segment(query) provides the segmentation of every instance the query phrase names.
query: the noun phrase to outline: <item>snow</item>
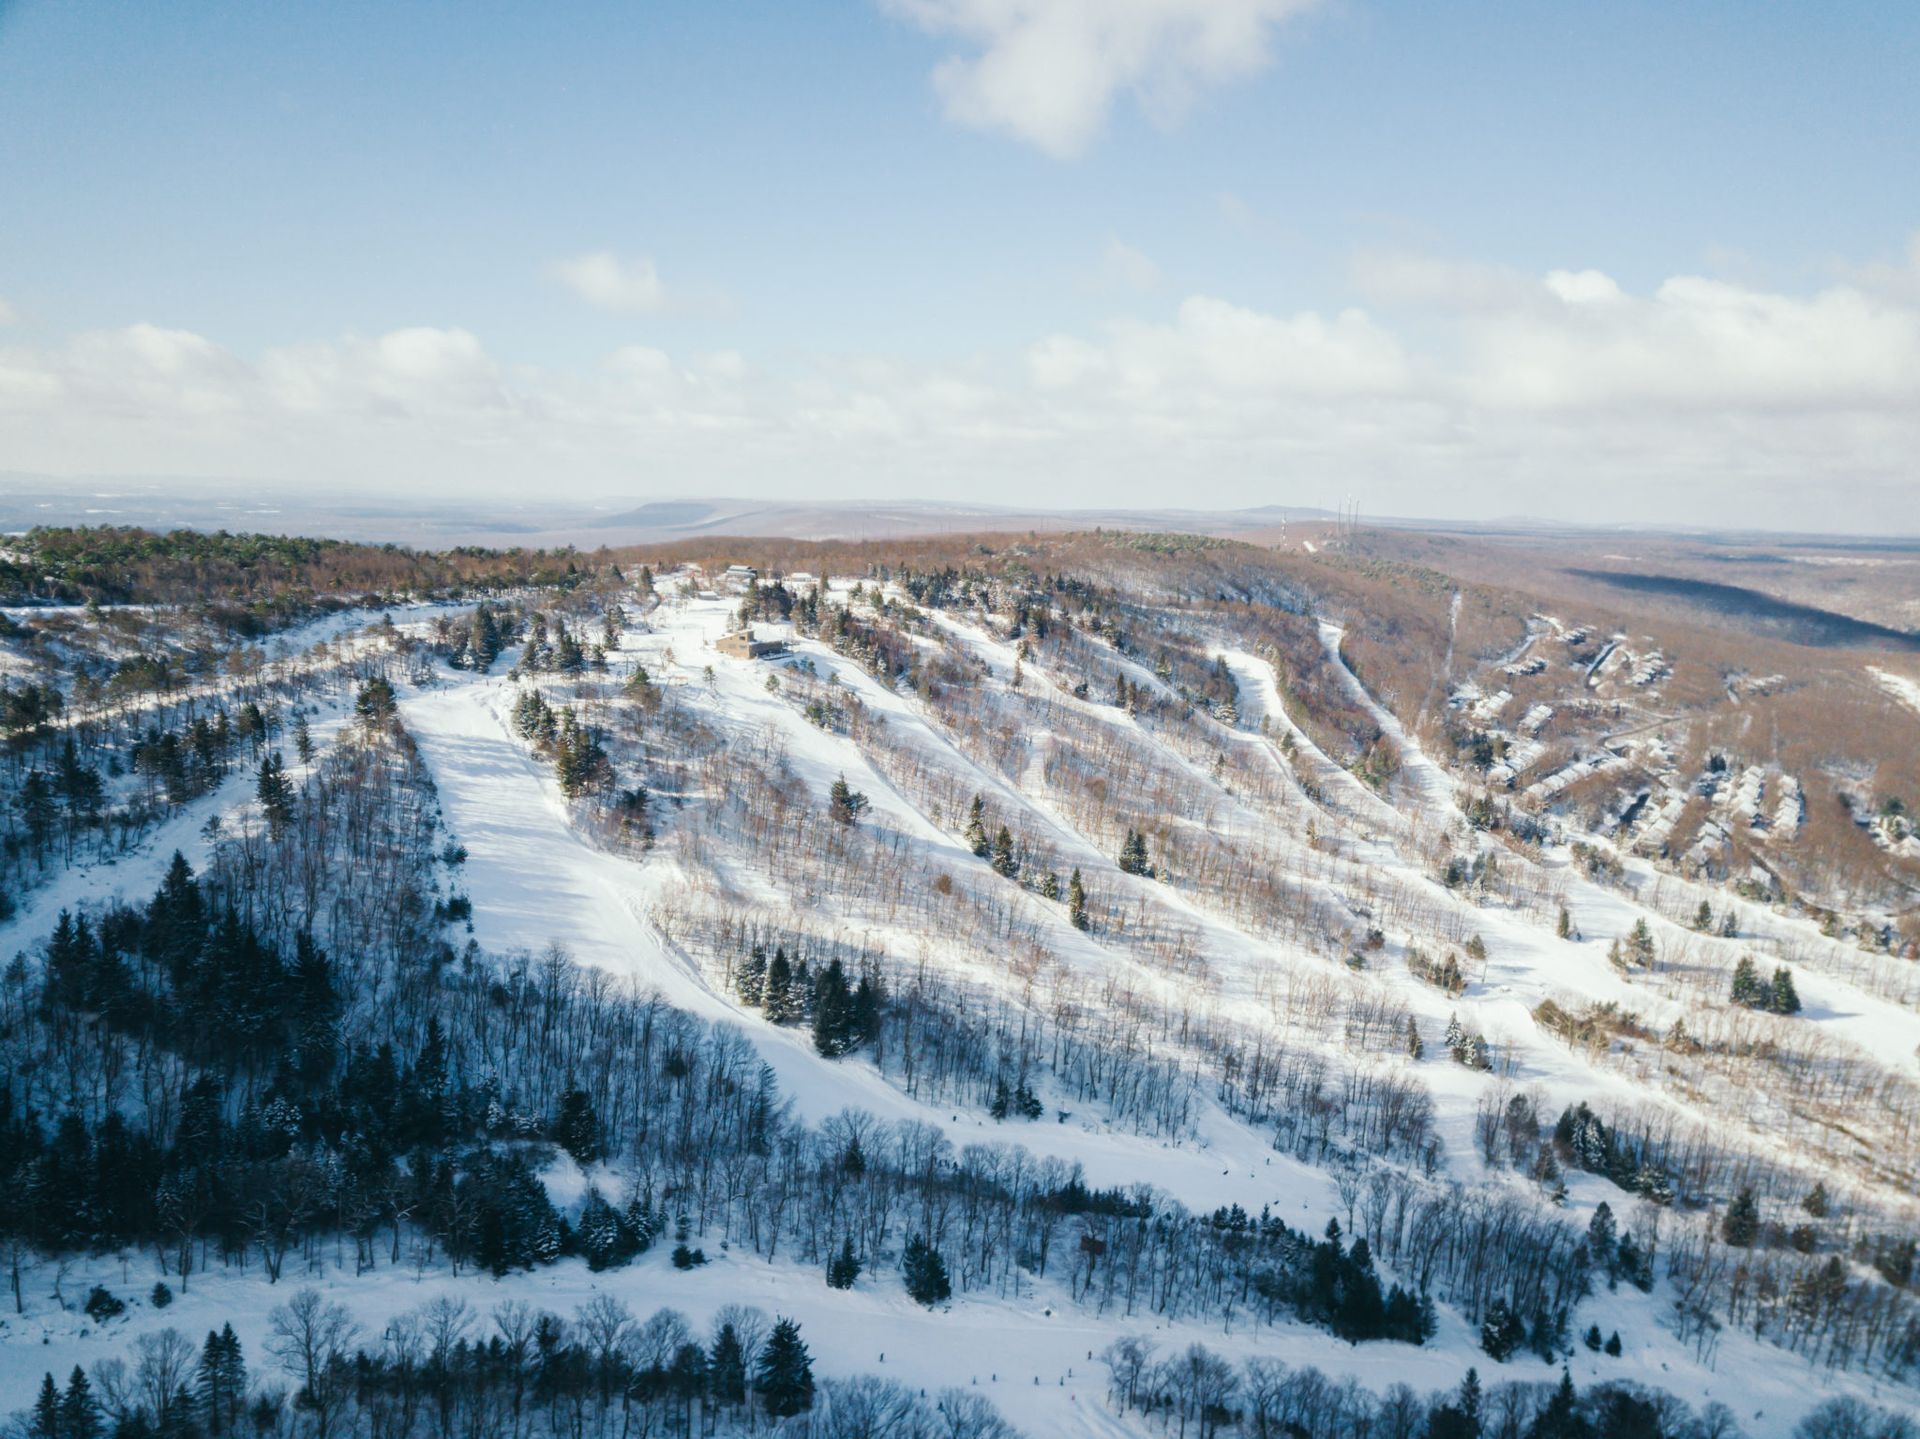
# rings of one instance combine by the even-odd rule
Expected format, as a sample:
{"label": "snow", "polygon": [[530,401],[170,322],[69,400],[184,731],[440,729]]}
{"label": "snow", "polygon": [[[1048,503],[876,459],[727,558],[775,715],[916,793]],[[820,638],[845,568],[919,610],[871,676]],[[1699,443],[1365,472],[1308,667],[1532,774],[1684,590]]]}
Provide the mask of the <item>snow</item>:
{"label": "snow", "polygon": [[[701,1325],[721,1303],[746,1302],[801,1320],[825,1373],[875,1372],[916,1386],[977,1385],[1028,1435],[1142,1434],[1105,1409],[1105,1371],[1087,1357],[1124,1332],[1147,1332],[1165,1351],[1198,1340],[1237,1360],[1257,1353],[1354,1377],[1375,1390],[1402,1379],[1424,1390],[1453,1385],[1472,1362],[1489,1382],[1554,1377],[1531,1361],[1493,1367],[1455,1313],[1433,1346],[1346,1345],[1304,1325],[1236,1332],[1090,1313],[1044,1283],[1019,1296],[968,1295],[934,1313],[913,1304],[884,1269],[840,1295],[812,1269],[731,1253],[709,1239],[710,1266],[683,1274],[657,1250],[627,1269],[594,1276],[576,1261],[500,1280],[428,1267],[354,1276],[323,1248],[318,1271],[271,1286],[253,1273],[199,1274],[164,1314],[137,1298],[106,1332],[50,1299],[51,1267],[30,1275],[28,1315],[0,1317],[0,1392],[25,1396],[41,1371],[92,1362],[138,1333],[174,1324],[192,1335],[231,1320],[257,1364],[268,1313],[301,1283],[321,1283],[377,1335],[391,1317],[446,1292],[486,1307],[510,1297],[565,1312],[603,1291],[642,1314],[669,1303]],[[577,960],[658,990],[673,1005],[748,1033],[803,1116],[817,1121],[849,1105],[939,1125],[956,1144],[1001,1139],[1082,1164],[1095,1186],[1149,1181],[1197,1209],[1233,1202],[1315,1229],[1335,1207],[1331,1177],[1274,1152],[1266,1137],[1209,1106],[1191,1143],[1150,1140],[1098,1123],[1008,1125],[910,1099],[863,1059],[824,1060],[802,1032],[770,1025],[719,991],[659,921],[689,877],[669,853],[614,852],[582,830],[545,765],[511,733],[511,655],[488,677],[441,669],[429,685],[401,687],[400,714],[434,777],[447,830],[469,852],[463,873],[478,943],[494,954],[561,947]],[[1410,841],[1418,832],[1487,847],[1464,823],[1459,784],[1344,665],[1339,626],[1323,622],[1319,634],[1340,682],[1401,750],[1398,807],[1333,762],[1288,718],[1271,664],[1246,650],[1224,649],[1243,726],[1216,735],[1292,779],[1278,740],[1291,737],[1300,769],[1325,780],[1326,802],[1269,814],[1220,789],[1204,768],[1116,708],[1080,700],[1032,661],[1025,680],[1076,719],[1121,727],[1213,800],[1227,823],[1337,897],[1344,867],[1368,866],[1392,894],[1418,897],[1485,938],[1490,958],[1457,1002],[1390,965],[1371,977],[1409,1005],[1431,1036],[1453,1011],[1494,1040],[1519,1086],[1538,1086],[1552,1110],[1571,1100],[1644,1100],[1656,1092],[1540,1033],[1531,1013],[1547,997],[1620,1002],[1659,1020],[1670,1004],[1611,969],[1605,947],[1649,915],[1630,895],[1577,878],[1563,853],[1501,862],[1537,865],[1558,883],[1583,941],[1560,940],[1537,915],[1471,903],[1437,885]],[[764,688],[770,665],[717,653],[730,602],[700,598],[663,604],[624,637],[615,669],[636,661],[732,737],[771,736],[805,783],[820,793],[840,773],[872,799],[874,818],[956,865],[973,862],[954,834],[896,789],[856,742],[805,723],[789,700]],[[1046,792],[1044,755],[1060,736],[1041,732],[1013,777],[979,766],[913,697],[896,693],[829,648],[801,638],[793,649],[886,721],[888,738],[950,768],[1107,883],[1178,915],[1202,936],[1217,1004],[1260,1013],[1257,977],[1275,968],[1326,974],[1330,961],[1245,933],[1183,891],[1121,876]],[[1627,1337],[1621,1361],[1577,1351],[1570,1368],[1577,1383],[1630,1377],[1696,1402],[1726,1399],[1756,1436],[1781,1431],[1825,1393],[1800,1360],[1738,1332],[1723,1335],[1715,1363],[1703,1363],[1660,1327],[1671,1298],[1627,1290],[1595,1296],[1576,1317]],[[206,818],[245,813],[252,777],[239,773],[166,824],[108,876],[73,870],[31,894],[0,940],[9,950],[45,933],[56,909],[113,892],[144,899],[176,846],[197,859]],[[1810,1026],[1911,1067],[1914,1013],[1804,964],[1795,972]],[[1433,1054],[1417,1067],[1432,1093],[1452,1178],[1520,1184],[1480,1164],[1472,1138],[1476,1110],[1494,1080]],[[98,1281],[126,1297],[144,1295],[157,1275],[145,1254],[76,1262],[62,1284],[70,1300]],[[981,625],[937,613],[940,630],[1006,680],[1017,657]],[[557,1157],[544,1176],[556,1203],[576,1205],[590,1182],[617,1191],[619,1176]],[[1744,935],[1803,944],[1811,928],[1760,906],[1736,905]],[[1642,813],[1636,846],[1663,843],[1686,798],[1669,790]],[[1064,962],[1094,969],[1130,961],[1068,930],[1059,937]],[[1570,1177],[1569,1216],[1577,1222],[1620,1191],[1579,1173]],[[1308,849],[1299,832],[1309,813],[1345,846],[1337,859]],[[1757,816],[1765,786],[1754,770],[1741,777],[1739,813]],[[1887,689],[1920,712],[1920,684],[1874,670]],[[345,692],[323,705],[318,739],[345,721]],[[1627,764],[1602,751],[1550,778]],[[768,880],[739,874],[759,902],[783,899]],[[916,937],[934,957],[968,963],[933,936]],[[1799,787],[1789,778],[1776,791],[1781,812]],[[1143,685],[1159,681],[1115,655]],[[887,943],[909,938],[875,925]]]}

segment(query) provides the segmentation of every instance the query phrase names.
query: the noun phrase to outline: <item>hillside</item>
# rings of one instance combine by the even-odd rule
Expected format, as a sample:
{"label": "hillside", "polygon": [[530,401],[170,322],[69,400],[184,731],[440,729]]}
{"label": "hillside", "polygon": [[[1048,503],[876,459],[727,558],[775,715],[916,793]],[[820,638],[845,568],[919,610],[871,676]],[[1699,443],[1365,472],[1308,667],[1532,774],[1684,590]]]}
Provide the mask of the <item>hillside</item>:
{"label": "hillside", "polygon": [[[205,1373],[199,1336],[231,1324],[269,1422],[288,1432],[374,1432],[402,1396],[493,1432],[532,1432],[570,1405],[583,1433],[769,1424],[778,1417],[757,1354],[776,1315],[800,1322],[820,1385],[810,1433],[1073,1434],[1786,1434],[1824,1404],[1907,1410],[1916,1402],[1920,1047],[1907,778],[1920,773],[1903,658],[1846,656],[1558,592],[1536,567],[1500,577],[1377,537],[1297,549],[1157,532],[843,542],[699,541],[586,555],[364,555],[352,546],[204,557],[104,545],[66,583],[117,588],[93,607],[10,608],[0,640],[7,734],[0,1103],[14,1301],[0,1321],[0,1408],[29,1409],[46,1373],[164,1425]],[[780,649],[748,659],[719,643],[743,628]],[[189,560],[210,594],[177,607]],[[254,607],[237,627],[209,599]]]}

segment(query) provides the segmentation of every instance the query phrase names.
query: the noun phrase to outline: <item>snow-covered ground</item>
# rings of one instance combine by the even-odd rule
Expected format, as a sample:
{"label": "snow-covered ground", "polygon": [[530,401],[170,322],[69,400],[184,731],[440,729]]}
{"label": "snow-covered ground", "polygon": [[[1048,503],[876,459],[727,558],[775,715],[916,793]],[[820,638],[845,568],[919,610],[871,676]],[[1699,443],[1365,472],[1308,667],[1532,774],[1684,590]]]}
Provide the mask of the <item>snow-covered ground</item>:
{"label": "snow-covered ground", "polygon": [[[1120,1333],[1146,1332],[1168,1350],[1196,1339],[1235,1359],[1262,1354],[1354,1377],[1375,1390],[1402,1379],[1424,1390],[1454,1385],[1469,1363],[1496,1379],[1553,1377],[1532,1359],[1495,1370],[1458,1314],[1446,1313],[1435,1344],[1348,1346],[1307,1325],[1233,1332],[1083,1311],[1047,1283],[1018,1298],[967,1296],[934,1313],[911,1303],[892,1274],[868,1275],[851,1294],[827,1290],[818,1272],[709,1248],[714,1264],[679,1273],[657,1249],[629,1268],[594,1276],[576,1261],[498,1281],[430,1266],[357,1278],[323,1247],[315,1269],[272,1286],[250,1272],[200,1274],[163,1314],[143,1302],[156,1274],[150,1254],[76,1262],[60,1280],[69,1303],[98,1281],[136,1302],[104,1331],[50,1298],[51,1266],[30,1275],[28,1314],[0,1317],[0,1391],[20,1403],[41,1372],[93,1361],[138,1332],[175,1324],[192,1335],[229,1320],[256,1356],[268,1312],[300,1283],[321,1283],[377,1334],[392,1315],[452,1292],[484,1308],[509,1297],[566,1312],[600,1291],[616,1294],[641,1314],[671,1304],[700,1325],[721,1303],[748,1302],[803,1322],[828,1373],[875,1372],[926,1388],[976,1385],[1030,1435],[1144,1433],[1105,1408],[1105,1373],[1091,1357]],[[576,960],[658,989],[673,1005],[746,1031],[805,1117],[818,1120],[848,1106],[940,1125],[956,1143],[1007,1140],[1081,1164],[1094,1186],[1149,1181],[1197,1210],[1234,1202],[1315,1230],[1336,1207],[1331,1176],[1274,1152],[1268,1138],[1209,1105],[1188,1141],[1156,1142],[1092,1118],[1011,1127],[909,1098],[864,1059],[822,1059],[803,1032],[771,1025],[721,992],[659,921],[691,879],[668,844],[648,856],[605,848],[578,824],[546,765],[512,734],[510,654],[489,677],[440,668],[429,685],[402,686],[401,715],[435,780],[447,830],[468,852],[463,874],[479,945],[494,954],[559,946]],[[1467,854],[1492,847],[1465,825],[1458,784],[1344,666],[1337,627],[1322,625],[1322,640],[1342,682],[1401,750],[1401,780],[1392,799],[1366,788],[1288,719],[1271,664],[1246,650],[1224,649],[1243,727],[1217,736],[1286,778],[1300,812],[1270,813],[1225,790],[1203,767],[1119,709],[1079,699],[1035,664],[1025,682],[1083,723],[1117,726],[1214,803],[1218,817],[1333,895],[1341,875],[1366,867],[1382,887],[1482,936],[1489,955],[1464,999],[1452,999],[1392,964],[1370,977],[1406,1003],[1431,1036],[1457,1011],[1494,1041],[1518,1087],[1535,1086],[1551,1104],[1660,1097],[1621,1069],[1600,1066],[1537,1029],[1532,1012],[1549,997],[1628,1005],[1663,1020],[1678,1010],[1607,963],[1607,945],[1650,915],[1629,893],[1576,877],[1563,851],[1541,856],[1580,937],[1562,940],[1539,915],[1472,903],[1439,885],[1413,846],[1417,835],[1450,834]],[[871,798],[875,818],[956,866],[975,862],[953,832],[959,817],[924,814],[855,741],[806,723],[789,699],[766,688],[769,665],[719,654],[730,602],[695,598],[661,605],[622,639],[614,676],[635,660],[727,735],[777,741],[797,776],[819,794],[840,774]],[[1122,876],[1046,787],[1042,736],[1015,777],[981,766],[918,700],[890,689],[820,643],[800,640],[794,651],[888,722],[888,743],[915,748],[1048,836],[1069,861],[1189,923],[1207,947],[1209,1001],[1232,1013],[1258,1014],[1259,977],[1274,968],[1340,974],[1330,959],[1247,933],[1186,892]],[[1825,1392],[1803,1362],[1743,1334],[1727,1333],[1706,1363],[1662,1327],[1672,1296],[1624,1289],[1588,1300],[1575,1318],[1628,1337],[1619,1361],[1577,1350],[1570,1366],[1577,1383],[1631,1377],[1699,1402],[1728,1401],[1755,1436],[1782,1432]],[[0,950],[31,943],[62,905],[152,892],[174,847],[198,861],[206,819],[246,809],[252,776],[240,774],[172,819],[109,877],[75,871],[38,891],[0,934]],[[1798,979],[1807,1023],[1898,1064],[1913,1065],[1914,1013],[1805,966]],[[1451,1174],[1464,1182],[1523,1183],[1479,1161],[1473,1125],[1492,1078],[1454,1063],[1433,1043],[1416,1070],[1433,1097]],[[938,615],[940,634],[1006,682],[1016,653],[980,625]],[[1622,1193],[1593,1175],[1570,1174],[1567,1214],[1581,1224],[1602,1199],[1624,1208]],[[1131,961],[1062,925],[1061,962],[1092,970]],[[1739,906],[1743,933],[1803,942],[1811,931],[1760,906]],[[1325,804],[1310,805],[1293,777],[1299,765],[1327,778]],[[1309,815],[1343,846],[1332,858],[1302,839]],[[349,695],[323,705],[316,739],[344,722]],[[942,937],[893,935],[876,919],[876,933],[941,955]],[[741,874],[763,903],[783,901],[772,882]],[[581,1176],[554,1174],[556,1199],[579,1193]],[[1118,658],[1138,684],[1159,685],[1151,673]],[[951,960],[990,980],[966,955]]]}

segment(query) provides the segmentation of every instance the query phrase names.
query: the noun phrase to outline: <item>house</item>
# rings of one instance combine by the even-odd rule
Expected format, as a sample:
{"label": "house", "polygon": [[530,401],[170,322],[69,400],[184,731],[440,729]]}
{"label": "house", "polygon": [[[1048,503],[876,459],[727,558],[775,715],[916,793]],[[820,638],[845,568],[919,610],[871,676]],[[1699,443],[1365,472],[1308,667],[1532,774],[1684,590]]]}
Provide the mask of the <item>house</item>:
{"label": "house", "polygon": [[741,659],[753,659],[786,653],[788,647],[785,639],[758,640],[751,627],[722,636],[714,645],[722,654]]}

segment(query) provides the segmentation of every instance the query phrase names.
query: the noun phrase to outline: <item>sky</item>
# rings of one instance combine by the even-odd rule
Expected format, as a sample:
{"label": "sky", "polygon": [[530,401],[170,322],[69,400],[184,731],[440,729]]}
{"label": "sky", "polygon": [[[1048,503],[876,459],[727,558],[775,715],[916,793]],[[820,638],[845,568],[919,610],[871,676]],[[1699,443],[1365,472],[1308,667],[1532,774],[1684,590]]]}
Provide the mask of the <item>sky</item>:
{"label": "sky", "polygon": [[709,496],[934,499],[1045,506],[1360,506],[1362,513],[1920,533],[1920,7],[1905,0],[1650,3],[1529,0],[662,0],[607,3],[0,0],[0,486],[32,476],[207,478],[275,493],[587,501]]}

